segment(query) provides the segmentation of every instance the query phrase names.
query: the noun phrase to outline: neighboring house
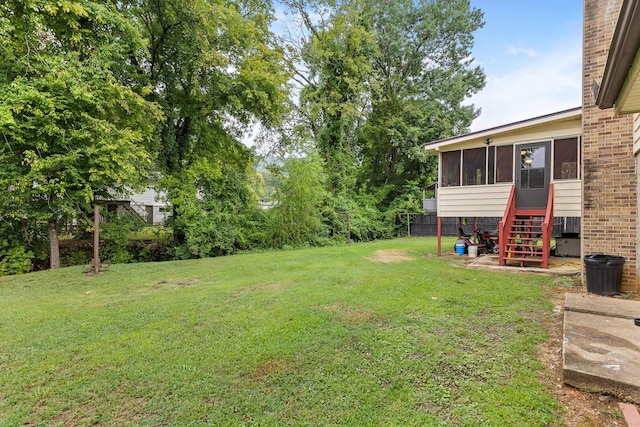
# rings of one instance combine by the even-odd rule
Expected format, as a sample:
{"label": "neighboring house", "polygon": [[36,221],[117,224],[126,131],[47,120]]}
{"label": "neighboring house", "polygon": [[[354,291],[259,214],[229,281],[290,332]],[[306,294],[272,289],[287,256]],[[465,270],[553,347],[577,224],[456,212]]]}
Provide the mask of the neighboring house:
{"label": "neighboring house", "polygon": [[157,188],[157,182],[153,180],[149,180],[147,188],[141,193],[133,193],[129,195],[118,195],[114,194],[110,200],[104,202],[108,212],[119,211],[137,216],[146,222],[151,225],[164,225],[171,214],[171,208],[166,199],[166,195]]}
{"label": "neighboring house", "polygon": [[[584,0],[583,31],[582,107],[430,143],[425,148],[439,153],[439,186],[437,194],[437,217],[502,217],[500,263],[510,265],[514,260],[521,265],[532,262],[546,266],[551,226],[565,218],[580,218],[580,256],[598,253],[623,256],[625,260],[621,291],[640,291],[637,254],[640,243],[638,185],[640,138],[640,116],[622,115],[640,112],[640,6],[637,0]],[[599,82],[601,87],[595,99],[594,90]]]}

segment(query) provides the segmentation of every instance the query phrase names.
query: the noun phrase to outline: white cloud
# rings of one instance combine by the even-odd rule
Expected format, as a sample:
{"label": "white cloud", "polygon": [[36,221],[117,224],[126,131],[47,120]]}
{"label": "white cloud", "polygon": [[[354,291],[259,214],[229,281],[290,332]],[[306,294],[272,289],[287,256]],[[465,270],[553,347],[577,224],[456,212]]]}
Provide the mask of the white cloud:
{"label": "white cloud", "polygon": [[482,109],[481,115],[472,123],[471,130],[476,131],[577,107],[581,105],[582,70],[581,45],[573,43],[568,47],[564,44],[558,44],[550,50],[517,63],[509,69],[493,71],[485,69],[487,76],[487,84],[481,92],[471,98],[470,102]]}
{"label": "white cloud", "polygon": [[539,55],[538,52],[533,49],[529,49],[516,47],[511,45],[508,49],[508,54],[516,56],[520,55],[524,55],[530,57],[535,57]]}

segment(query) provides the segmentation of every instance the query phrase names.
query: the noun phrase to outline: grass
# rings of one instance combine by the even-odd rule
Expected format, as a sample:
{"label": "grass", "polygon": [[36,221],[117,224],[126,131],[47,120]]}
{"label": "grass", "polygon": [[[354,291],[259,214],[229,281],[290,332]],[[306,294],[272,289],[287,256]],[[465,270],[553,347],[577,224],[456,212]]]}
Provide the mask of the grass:
{"label": "grass", "polygon": [[[560,406],[537,373],[543,368],[536,358],[536,345],[546,339],[542,326],[531,319],[551,315],[553,306],[546,301],[544,288],[551,280],[541,276],[484,272],[459,268],[460,260],[424,255],[435,252],[435,238],[413,238],[336,247],[242,255],[202,260],[112,266],[110,270],[98,276],[84,276],[78,267],[0,278],[0,425],[90,425],[428,425],[437,426],[560,425]],[[398,262],[379,262],[381,253]],[[443,247],[453,247],[454,240],[445,240]]]}
{"label": "grass", "polygon": [[158,240],[167,239],[172,236],[172,232],[171,228],[166,227],[162,226],[148,226],[139,231],[130,233],[129,238],[131,240]]}

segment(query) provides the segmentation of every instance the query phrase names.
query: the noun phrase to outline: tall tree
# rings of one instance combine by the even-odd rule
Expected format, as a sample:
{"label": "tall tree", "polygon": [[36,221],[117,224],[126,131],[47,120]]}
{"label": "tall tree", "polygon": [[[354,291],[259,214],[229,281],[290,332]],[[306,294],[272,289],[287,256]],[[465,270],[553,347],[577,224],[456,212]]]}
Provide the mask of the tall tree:
{"label": "tall tree", "polygon": [[0,34],[4,42],[0,45],[0,132],[2,139],[0,150],[0,206],[2,219],[9,222],[47,222],[49,231],[51,268],[58,268],[58,228],[62,222],[82,216],[90,203],[99,197],[108,197],[108,189],[140,186],[150,163],[149,146],[153,140],[154,126],[160,118],[159,111],[139,94],[118,82],[112,70],[121,60],[121,53],[140,49],[140,37],[110,2],[34,0],[9,0],[0,5]]}
{"label": "tall tree", "polygon": [[358,160],[357,131],[365,116],[369,105],[371,89],[372,59],[378,56],[371,27],[368,2],[358,0],[328,9],[329,16],[320,16],[313,11],[323,7],[324,3],[292,0],[288,2],[302,18],[304,39],[296,58],[306,66],[297,72],[301,85],[300,106],[310,128],[318,151],[324,161],[328,188],[335,197],[341,197],[354,190]]}
{"label": "tall tree", "polygon": [[267,216],[268,221],[265,233],[265,245],[269,247],[281,247],[285,245],[298,246],[304,244],[316,243],[326,237],[326,231],[323,225],[321,209],[325,196],[325,185],[321,159],[314,153],[310,153],[302,158],[289,158],[284,160],[282,167],[272,169],[280,181],[276,191],[278,203],[268,211]]}
{"label": "tall tree", "polygon": [[[141,27],[148,42],[146,53],[131,62],[138,66],[129,70],[130,80],[141,86],[150,85],[154,88],[148,99],[159,102],[168,120],[161,130],[158,167],[165,177],[164,183],[167,187],[181,182],[183,176],[191,176],[196,173],[206,181],[216,180],[219,172],[215,166],[208,170],[202,166],[226,163],[228,168],[234,165],[243,172],[251,162],[251,154],[241,142],[242,132],[258,122],[267,127],[278,123],[286,105],[286,86],[288,78],[281,50],[275,46],[268,26],[273,17],[270,3],[259,0],[230,1],[224,0],[124,0],[121,5]],[[174,234],[179,244],[184,244],[187,236],[186,223],[178,218],[181,214],[180,197],[169,201],[173,204]],[[169,188],[169,194],[176,193]]]}
{"label": "tall tree", "polygon": [[482,26],[482,12],[471,8],[468,0],[399,0],[313,1],[289,0],[289,4],[301,15],[303,44],[299,57],[306,66],[299,80],[302,85],[301,106],[307,113],[316,144],[326,163],[327,180],[333,193],[358,190],[377,194],[382,209],[388,208],[409,180],[414,184],[426,183],[435,176],[436,161],[421,148],[425,142],[465,131],[479,112],[471,105],[463,105],[464,101],[484,86],[484,74],[480,68],[472,66],[471,48],[473,43],[473,32]]}
{"label": "tall tree", "polygon": [[363,152],[363,166],[360,177],[360,185],[372,188],[390,187],[385,190],[386,205],[399,195],[403,186],[409,181],[420,182],[435,177],[437,164],[434,157],[427,154],[423,148],[425,142],[465,132],[478,113],[473,105],[463,105],[464,101],[484,86],[484,74],[480,68],[472,66],[473,33],[483,25],[481,11],[470,8],[469,0],[399,0],[392,2],[373,0],[372,23],[379,54],[373,60],[374,78],[379,89],[372,93],[372,110],[360,135]]}

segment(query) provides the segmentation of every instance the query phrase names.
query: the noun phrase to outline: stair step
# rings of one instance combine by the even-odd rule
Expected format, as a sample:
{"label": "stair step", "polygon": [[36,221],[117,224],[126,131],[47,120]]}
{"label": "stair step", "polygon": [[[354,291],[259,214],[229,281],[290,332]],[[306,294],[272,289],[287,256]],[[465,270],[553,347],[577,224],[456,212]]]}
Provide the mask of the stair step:
{"label": "stair step", "polygon": [[540,257],[512,257],[510,258],[505,258],[505,262],[514,261],[523,263],[525,262],[542,263],[543,259]]}
{"label": "stair step", "polygon": [[546,209],[518,209],[516,210],[515,211],[515,216],[528,216],[545,217],[546,213]]}
{"label": "stair step", "polygon": [[533,241],[542,240],[542,236],[526,235],[518,235],[516,236],[508,236],[506,240],[512,242],[525,241],[529,242]]}
{"label": "stair step", "polygon": [[543,239],[544,231],[546,230],[547,210],[534,208],[530,209],[515,209],[510,211],[505,217],[511,217],[510,224],[506,224],[505,236],[500,236],[501,240],[501,250],[503,255],[500,258],[501,265],[517,263],[522,267],[529,263],[542,264],[540,265],[546,268],[548,261],[549,250]]}
{"label": "stair step", "polygon": [[[507,253],[513,256],[514,255],[523,255],[522,258],[533,258],[542,257],[542,252],[520,251],[510,251]],[[508,256],[506,259],[510,259]]]}

